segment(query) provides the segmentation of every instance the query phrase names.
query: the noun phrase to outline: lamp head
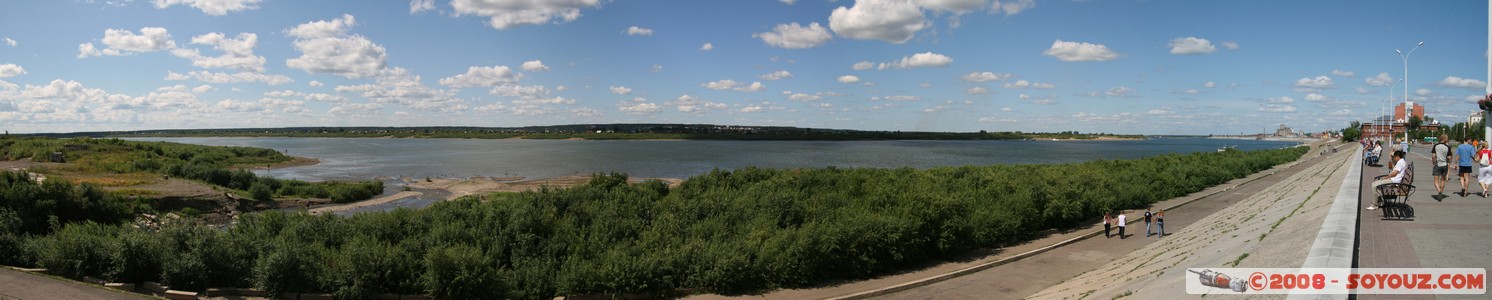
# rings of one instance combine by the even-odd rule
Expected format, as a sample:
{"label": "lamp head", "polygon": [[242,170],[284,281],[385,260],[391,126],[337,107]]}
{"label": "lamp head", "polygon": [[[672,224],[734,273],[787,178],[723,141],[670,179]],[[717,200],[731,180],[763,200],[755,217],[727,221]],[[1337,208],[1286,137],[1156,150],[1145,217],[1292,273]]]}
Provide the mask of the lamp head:
{"label": "lamp head", "polygon": [[1398,49],[1395,49],[1395,52],[1398,54],[1402,55],[1402,51]]}
{"label": "lamp head", "polygon": [[1418,43],[1417,46],[1417,47],[1419,46],[1423,46],[1424,44],[1424,42],[1422,41]]}

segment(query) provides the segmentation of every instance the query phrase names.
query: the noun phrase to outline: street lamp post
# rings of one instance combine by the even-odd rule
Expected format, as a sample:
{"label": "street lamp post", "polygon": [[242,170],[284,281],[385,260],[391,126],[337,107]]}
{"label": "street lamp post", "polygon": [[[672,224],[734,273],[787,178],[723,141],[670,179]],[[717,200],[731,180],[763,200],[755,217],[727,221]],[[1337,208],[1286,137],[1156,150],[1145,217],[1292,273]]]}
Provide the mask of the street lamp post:
{"label": "street lamp post", "polygon": [[[1405,108],[1405,122],[1407,123],[1412,112],[1410,105],[1408,94],[1408,89],[1410,88],[1408,80],[1408,58],[1414,50],[1425,44],[1421,41],[1407,53],[1403,52],[1398,49],[1394,51],[1400,56],[1403,61],[1404,71],[1404,75],[1402,79],[1405,85],[1404,97],[1405,103],[1404,110]],[[1405,140],[1406,152],[1408,151],[1409,131],[1407,127],[1404,128],[1406,129],[1405,136]]]}
{"label": "street lamp post", "polygon": [[[1399,82],[1404,80],[1402,78],[1397,81],[1389,83],[1385,83],[1384,85],[1389,88],[1389,91],[1387,99],[1385,103],[1382,107],[1386,107],[1387,103],[1392,103],[1392,97],[1393,91],[1392,93],[1393,86]],[[1381,134],[1381,137],[1388,137],[1391,133],[1391,126],[1389,126],[1388,133]],[[1388,125],[1386,124],[1379,124],[1380,133],[1384,130],[1381,125]]]}

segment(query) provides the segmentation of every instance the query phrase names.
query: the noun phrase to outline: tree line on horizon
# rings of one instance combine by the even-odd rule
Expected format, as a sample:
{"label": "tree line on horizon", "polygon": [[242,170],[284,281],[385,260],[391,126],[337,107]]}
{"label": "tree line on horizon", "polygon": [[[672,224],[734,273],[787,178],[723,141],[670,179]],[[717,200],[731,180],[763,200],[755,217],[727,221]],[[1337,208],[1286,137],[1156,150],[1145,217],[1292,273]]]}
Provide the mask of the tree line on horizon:
{"label": "tree line on horizon", "polygon": [[[627,174],[597,174],[585,185],[517,193],[500,193],[440,202],[423,209],[362,213],[345,217],[269,211],[244,215],[237,223],[220,229],[187,221],[153,229],[124,225],[128,211],[114,209],[107,192],[50,180],[40,185],[21,174],[0,171],[0,263],[42,267],[71,278],[91,276],[118,282],[158,281],[182,290],[253,286],[277,295],[292,292],[329,292],[342,299],[365,299],[379,293],[427,294],[444,299],[547,299],[562,295],[621,295],[632,292],[664,297],[684,291],[730,294],[754,293],[777,288],[800,288],[871,277],[913,268],[975,250],[1000,248],[1028,241],[1047,229],[1074,228],[1093,224],[1104,211],[1141,208],[1298,159],[1308,150],[1304,146],[1285,149],[1161,155],[1131,160],[1107,160],[1062,164],[965,166],[924,169],[826,168],[717,170],[687,179],[674,188],[658,180],[629,184]],[[74,213],[80,207],[105,211],[85,214]]]}

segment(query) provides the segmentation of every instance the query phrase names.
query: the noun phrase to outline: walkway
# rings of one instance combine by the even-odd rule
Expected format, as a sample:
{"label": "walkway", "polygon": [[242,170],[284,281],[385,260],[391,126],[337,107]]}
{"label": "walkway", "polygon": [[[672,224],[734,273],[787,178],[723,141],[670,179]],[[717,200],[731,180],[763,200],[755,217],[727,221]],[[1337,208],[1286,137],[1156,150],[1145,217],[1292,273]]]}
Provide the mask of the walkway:
{"label": "walkway", "polygon": [[[1411,220],[1382,220],[1382,210],[1362,210],[1360,217],[1356,266],[1360,268],[1410,268],[1419,267],[1442,268],[1492,268],[1492,198],[1484,198],[1474,194],[1460,196],[1455,194],[1461,190],[1458,176],[1453,173],[1448,176],[1444,197],[1437,196],[1433,183],[1431,162],[1425,153],[1429,146],[1416,146],[1411,149],[1417,152],[1408,154],[1410,163],[1414,166],[1416,192],[1407,203],[1413,216]],[[1370,187],[1374,177],[1388,173],[1386,161],[1384,167],[1367,167],[1363,169],[1361,204],[1364,208],[1372,204],[1374,195]],[[1360,295],[1358,299],[1436,299],[1431,295]],[[1471,193],[1482,191],[1475,181],[1476,177],[1471,177],[1468,186]],[[1463,298],[1484,298],[1488,295],[1471,295]],[[1458,298],[1447,295],[1439,298]]]}
{"label": "walkway", "polygon": [[74,281],[54,278],[18,271],[0,266],[0,299],[140,299],[149,299],[149,296],[118,291]]}
{"label": "walkway", "polygon": [[[1145,240],[1143,223],[1130,224],[1129,239],[1080,238],[1102,230],[1101,225],[1060,233],[964,261],[946,263],[910,272],[816,289],[778,290],[766,294],[729,297],[718,295],[694,295],[689,299],[818,299],[842,297],[910,282],[1012,257],[1019,254],[1065,241],[1079,239],[1071,244],[1002,265],[902,292],[881,296],[893,299],[1016,299],[1025,297],[1082,273],[1095,269],[1106,262],[1125,255],[1159,239],[1152,237]],[[1156,203],[1155,208],[1171,207],[1183,203],[1192,202],[1167,211],[1167,233],[1179,231],[1199,219],[1250,196],[1332,156],[1321,156],[1313,149],[1301,160],[1228,182],[1193,194]],[[1130,214],[1131,220],[1135,219],[1142,211]],[[1343,146],[1342,151],[1353,150]]]}

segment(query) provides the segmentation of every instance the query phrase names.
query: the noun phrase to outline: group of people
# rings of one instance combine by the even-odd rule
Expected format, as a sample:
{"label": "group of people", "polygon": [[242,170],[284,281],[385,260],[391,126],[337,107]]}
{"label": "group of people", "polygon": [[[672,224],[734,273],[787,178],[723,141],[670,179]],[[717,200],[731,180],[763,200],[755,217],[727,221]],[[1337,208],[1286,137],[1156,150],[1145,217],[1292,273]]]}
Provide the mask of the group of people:
{"label": "group of people", "polygon": [[[1117,227],[1119,236],[1124,240],[1127,236],[1125,232],[1127,221],[1126,211],[1120,210],[1117,217],[1112,216],[1109,212],[1105,212],[1103,219],[1104,231],[1106,238],[1112,238],[1111,231],[1113,227]],[[1158,227],[1159,232],[1153,235],[1157,237],[1162,237],[1166,235],[1164,229],[1164,217],[1165,211],[1163,210],[1153,213],[1147,208],[1143,215],[1146,228],[1146,237],[1152,236],[1152,225]]]}
{"label": "group of people", "polygon": [[[1492,186],[1492,159],[1492,152],[1486,143],[1480,143],[1474,139],[1468,138],[1462,141],[1459,145],[1452,147],[1448,144],[1449,138],[1442,134],[1436,144],[1430,147],[1430,159],[1433,163],[1432,175],[1438,196],[1443,196],[1448,174],[1453,170],[1457,172],[1462,188],[1458,195],[1465,197],[1473,176],[1478,177],[1475,181],[1483,189],[1478,195],[1485,198],[1489,193],[1489,186]],[[1400,146],[1392,154],[1388,160],[1390,172],[1383,178],[1372,183],[1375,189],[1381,185],[1393,183],[1402,183],[1409,166],[1406,160],[1407,146]],[[1376,156],[1382,149],[1378,142],[1371,142],[1364,147],[1370,156]]]}
{"label": "group of people", "polygon": [[1434,168],[1432,174],[1438,196],[1443,196],[1449,170],[1453,167],[1457,172],[1462,189],[1458,194],[1463,197],[1468,195],[1467,191],[1471,175],[1475,171],[1478,182],[1482,190],[1479,195],[1485,198],[1488,194],[1488,186],[1492,184],[1492,167],[1488,167],[1492,160],[1492,150],[1489,150],[1486,144],[1480,144],[1473,139],[1467,138],[1452,151],[1450,146],[1445,142],[1449,139],[1443,134],[1432,148],[1431,159],[1434,163]]}

